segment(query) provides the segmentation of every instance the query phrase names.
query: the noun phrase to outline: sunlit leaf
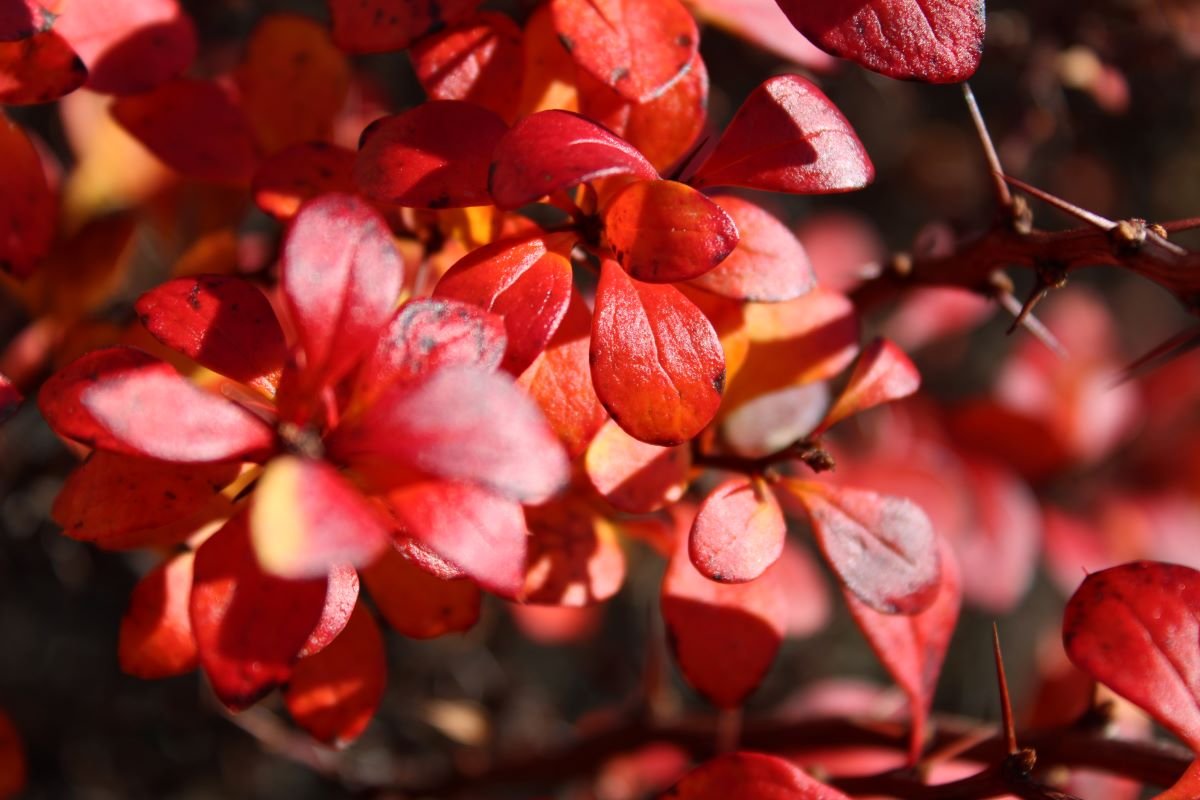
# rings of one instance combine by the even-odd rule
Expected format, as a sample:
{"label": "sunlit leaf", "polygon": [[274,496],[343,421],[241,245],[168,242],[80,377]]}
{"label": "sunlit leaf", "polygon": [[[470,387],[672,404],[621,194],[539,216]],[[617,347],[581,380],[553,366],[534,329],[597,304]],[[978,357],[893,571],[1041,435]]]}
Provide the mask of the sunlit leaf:
{"label": "sunlit leaf", "polygon": [[355,568],[346,563],[335,563],[328,568],[327,585],[324,603],[318,622],[301,649],[299,657],[303,658],[318,653],[330,644],[346,626],[357,603],[360,589],[358,574]]}
{"label": "sunlit leaf", "polygon": [[665,171],[686,155],[696,143],[706,126],[709,88],[709,74],[702,57],[697,53],[682,78],[676,82],[664,93],[650,101],[631,105],[623,135],[631,144],[638,148],[657,169]]}
{"label": "sunlit leaf", "polygon": [[333,38],[339,47],[351,53],[375,53],[401,50],[410,46],[414,41],[446,24],[451,24],[468,15],[480,4],[481,0],[327,0],[332,18]]}
{"label": "sunlit leaf", "polygon": [[28,277],[51,249],[57,218],[57,201],[47,181],[39,155],[32,142],[21,128],[0,115],[0,163],[4,164],[4,178],[0,186],[0,269],[22,279]]}
{"label": "sunlit leaf", "polygon": [[519,122],[496,144],[489,182],[492,197],[499,207],[507,209],[517,208],[558,190],[612,175],[630,175],[644,179],[657,179],[659,174],[636,148],[585,117],[565,111],[547,110],[532,115]]}
{"label": "sunlit leaf", "polygon": [[742,583],[754,580],[779,559],[784,549],[786,526],[782,511],[771,489],[762,481],[739,477],[726,480],[711,491],[700,506],[689,537],[689,557],[698,571],[711,580],[729,583]]}
{"label": "sunlit leaf", "polygon": [[924,744],[926,724],[943,660],[957,621],[962,599],[962,584],[956,560],[948,545],[942,544],[940,557],[941,587],[934,602],[924,610],[914,615],[883,614],[873,609],[849,591],[844,591],[847,604],[856,623],[887,670],[908,697],[912,722],[910,759],[915,762]]}
{"label": "sunlit leaf", "polygon": [[689,5],[700,20],[718,27],[786,60],[818,72],[828,72],[836,62],[834,58],[818,48],[792,27],[775,0],[688,0]]}
{"label": "sunlit leaf", "polygon": [[362,575],[376,607],[390,626],[403,635],[419,639],[435,638],[446,634],[470,630],[478,622],[482,595],[476,583],[467,578],[443,578],[433,574],[400,553],[389,549],[377,560],[363,569]]}
{"label": "sunlit leaf", "polygon": [[869,69],[892,77],[914,79],[938,83],[955,83],[969,78],[977,68],[982,50],[985,24],[984,0],[833,0],[816,4],[807,0],[776,0],[797,29],[812,41],[832,54],[854,60]]}
{"label": "sunlit leaf", "polygon": [[57,433],[97,449],[177,463],[199,463],[250,459],[271,451],[275,444],[274,431],[256,416],[224,398],[199,389],[177,373],[169,364],[138,350],[120,347],[97,351],[84,356],[48,380],[39,392],[39,408]]}
{"label": "sunlit leaf", "polygon": [[551,7],[559,39],[579,66],[633,102],[647,102],[661,95],[683,76],[699,47],[699,34],[695,21],[678,0],[553,0]]}
{"label": "sunlit leaf", "polygon": [[821,433],[844,419],[879,405],[901,399],[915,393],[920,385],[920,374],[906,354],[889,340],[877,338],[863,350],[847,384],[814,433]]}
{"label": "sunlit leaf", "polygon": [[734,222],[722,208],[700,192],[684,184],[662,180],[632,182],[614,196],[604,212],[604,238],[619,263],[637,280],[664,283],[686,280],[702,275],[721,263],[738,245],[738,229]]}
{"label": "sunlit leaf", "polygon": [[352,193],[358,190],[352,176],[356,154],[350,150],[322,142],[304,142],[287,148],[267,159],[260,165],[253,178],[252,189],[256,206],[280,220],[291,219],[304,202],[326,193]]}
{"label": "sunlit leaf", "polygon": [[63,36],[79,54],[89,71],[88,88],[98,92],[122,95],[141,93],[154,89],[180,74],[192,63],[197,51],[196,30],[190,18],[176,0],[86,0],[86,2],[69,2],[55,23],[54,30]]}
{"label": "sunlit leaf", "polygon": [[524,55],[524,65],[519,112],[525,116],[548,110],[580,111],[579,101],[575,87],[577,68],[555,32],[551,6],[547,3],[537,5],[525,22],[522,40]]}
{"label": "sunlit leaf", "polygon": [[618,509],[633,513],[651,512],[679,499],[687,488],[691,466],[691,447],[686,444],[673,447],[663,447],[646,443],[632,437],[610,420],[596,433],[587,450],[584,464],[589,479],[596,490]]}
{"label": "sunlit leaf", "polygon": [[511,18],[501,13],[484,11],[422,40],[409,51],[419,80],[430,99],[470,101],[489,109],[510,123],[515,116],[520,99],[524,58],[521,30]]}
{"label": "sunlit leaf", "polygon": [[49,30],[18,41],[0,41],[0,103],[8,105],[28,105],[52,102],[72,92],[84,84],[88,77],[86,66],[72,47],[57,31]]}
{"label": "sunlit leaf", "polygon": [[698,308],[672,286],[645,283],[631,279],[615,261],[602,263],[591,341],[592,375],[596,393],[614,420],[629,434],[648,443],[670,446],[691,439],[711,421],[720,405],[725,376],[724,356],[715,330]]}
{"label": "sunlit leaf", "polygon": [[196,643],[192,633],[189,615],[189,601],[192,585],[194,554],[189,552],[179,554],[163,562],[144,576],[134,588],[121,621],[118,654],[121,670],[125,673],[143,679],[171,677],[192,671],[198,664]]}
{"label": "sunlit leaf", "polygon": [[206,275],[193,278],[179,278],[160,285],[140,298],[135,307],[142,323],[159,341],[219,374],[273,392],[287,357],[287,349],[283,332],[268,300],[256,286],[240,278]]}
{"label": "sunlit leaf", "polygon": [[765,800],[850,800],[847,796],[829,786],[818,781],[791,762],[777,756],[748,752],[727,753],[701,765],[688,774],[669,792],[661,796],[660,800],[728,800],[732,798],[761,798]]}
{"label": "sunlit leaf", "polygon": [[623,585],[626,572],[626,560],[614,527],[601,517],[585,501],[569,496],[556,502],[526,510],[526,516],[530,537],[523,599],[527,602],[551,604],[558,606],[585,607],[611,598]]}
{"label": "sunlit leaf", "polygon": [[364,133],[354,172],[355,180],[361,190],[374,199],[418,208],[439,209],[489,205],[492,201],[488,193],[489,168],[494,150],[508,127],[492,110],[463,101],[435,100],[426,102],[408,111],[376,121]]}
{"label": "sunlit leaf", "polygon": [[1200,750],[1200,573],[1188,567],[1140,560],[1088,575],[1068,602],[1063,617],[1063,644],[1073,664],[1135,704],[1196,750]]}
{"label": "sunlit leaf", "polygon": [[697,187],[732,186],[802,194],[841,192],[862,188],[874,179],[874,168],[864,148],[845,117],[814,84],[796,75],[784,75],[768,79],[750,94],[727,127],[713,152],[701,166],[691,182]]}
{"label": "sunlit leaf", "polygon": [[503,318],[507,336],[507,349],[501,367],[516,376],[525,370],[549,343],[566,313],[572,293],[572,270],[568,255],[573,241],[562,237],[555,239],[540,236],[518,240],[504,239],[474,250],[458,261],[440,280],[434,290],[434,296],[455,299],[474,304]]}
{"label": "sunlit leaf", "polygon": [[716,194],[710,198],[725,211],[733,221],[740,236],[737,246],[717,267],[693,279],[692,285],[729,298],[759,302],[778,302],[792,300],[805,294],[815,286],[815,280],[807,254],[795,235],[773,215],[755,203],[731,194]]}
{"label": "sunlit leaf", "polygon": [[890,614],[915,614],[929,607],[936,598],[941,583],[937,539],[928,518],[922,510],[907,499],[880,495],[869,491],[791,480],[777,484],[792,493],[806,509],[817,541],[830,565],[847,588],[874,610]]}

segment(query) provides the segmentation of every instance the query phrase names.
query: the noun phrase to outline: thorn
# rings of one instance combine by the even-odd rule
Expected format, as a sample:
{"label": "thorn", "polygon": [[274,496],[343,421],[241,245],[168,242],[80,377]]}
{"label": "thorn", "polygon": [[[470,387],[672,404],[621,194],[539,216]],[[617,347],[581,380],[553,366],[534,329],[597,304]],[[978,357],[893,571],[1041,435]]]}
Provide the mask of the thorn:
{"label": "thorn", "polygon": [[1025,325],[1035,307],[1047,296],[1051,287],[1039,279],[1025,302],[1021,307],[1007,331],[1007,335],[1012,335],[1019,326]]}
{"label": "thorn", "polygon": [[1004,208],[1011,208],[1013,204],[1013,198],[1008,186],[1003,177],[1003,168],[993,141],[988,130],[975,97],[968,83],[964,82],[962,86],[964,97],[986,159],[993,173],[994,182],[998,201]]}
{"label": "thorn", "polygon": [[1175,334],[1126,366],[1118,375],[1111,387],[1115,387],[1163,366],[1171,361],[1200,346],[1200,326],[1193,326]]}
{"label": "thorn", "polygon": [[1010,756],[1017,755],[1018,747],[1010,698],[1002,655],[997,623],[993,622],[993,646],[1000,696],[1002,717],[1007,751]]}
{"label": "thorn", "polygon": [[[1069,355],[1065,348],[1049,330],[1034,316],[1028,313],[1020,323],[1024,328],[1057,356],[1064,359]],[[996,295],[998,301],[1007,311],[1015,316],[1020,316],[1022,308],[1011,293],[1003,292]]]}
{"label": "thorn", "polygon": [[1035,197],[1084,222],[1107,232],[1117,227],[1118,223],[1100,215],[1082,208],[1020,180],[1006,175],[1000,175],[1003,180]]}
{"label": "thorn", "polygon": [[1167,233],[1175,233],[1200,228],[1200,217],[1196,217],[1186,219],[1173,221],[1156,225]]}

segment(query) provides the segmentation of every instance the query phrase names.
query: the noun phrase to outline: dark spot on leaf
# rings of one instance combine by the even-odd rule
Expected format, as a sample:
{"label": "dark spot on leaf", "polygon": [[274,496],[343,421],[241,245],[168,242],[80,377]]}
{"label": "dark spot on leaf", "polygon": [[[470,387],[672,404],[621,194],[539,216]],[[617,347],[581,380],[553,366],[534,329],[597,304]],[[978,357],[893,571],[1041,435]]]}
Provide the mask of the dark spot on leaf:
{"label": "dark spot on leaf", "polygon": [[198,311],[200,310],[201,306],[199,299],[200,283],[196,281],[189,292],[187,299],[188,304],[193,310]]}
{"label": "dark spot on leaf", "polygon": [[693,45],[693,40],[691,36],[686,34],[680,34],[675,40],[675,44],[680,47],[689,48]]}
{"label": "dark spot on leaf", "polygon": [[723,393],[725,387],[726,377],[726,371],[724,369],[713,379],[713,389],[719,394]]}
{"label": "dark spot on leaf", "polygon": [[575,45],[572,39],[565,35],[560,33],[558,36],[559,41],[567,52],[570,53],[574,50]]}
{"label": "dark spot on leaf", "polygon": [[428,201],[428,208],[436,210],[449,207],[451,203],[451,199],[448,194],[444,193],[432,198]]}
{"label": "dark spot on leaf", "polygon": [[613,69],[609,77],[609,84],[615,84],[630,77],[630,68],[622,66]]}

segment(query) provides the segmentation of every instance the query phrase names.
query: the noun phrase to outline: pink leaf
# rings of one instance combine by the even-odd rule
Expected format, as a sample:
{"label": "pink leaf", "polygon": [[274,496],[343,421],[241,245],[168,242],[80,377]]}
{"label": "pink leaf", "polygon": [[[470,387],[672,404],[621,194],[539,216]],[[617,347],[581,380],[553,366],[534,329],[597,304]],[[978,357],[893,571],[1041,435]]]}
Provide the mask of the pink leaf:
{"label": "pink leaf", "polygon": [[754,580],[779,559],[783,551],[786,534],[786,525],[781,508],[772,491],[764,482],[740,477],[727,480],[712,490],[700,506],[689,537],[689,556],[697,570],[711,580],[730,583],[742,583]]}

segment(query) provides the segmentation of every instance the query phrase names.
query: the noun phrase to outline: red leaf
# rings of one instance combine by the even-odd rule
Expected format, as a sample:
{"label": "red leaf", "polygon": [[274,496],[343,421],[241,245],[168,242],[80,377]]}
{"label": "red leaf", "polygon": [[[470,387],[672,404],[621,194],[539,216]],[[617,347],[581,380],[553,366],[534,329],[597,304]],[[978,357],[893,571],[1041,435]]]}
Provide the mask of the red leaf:
{"label": "red leaf", "polygon": [[691,771],[669,792],[661,796],[660,800],[729,800],[733,798],[758,798],[762,800],[850,800],[847,796],[827,785],[819,782],[794,764],[777,756],[747,752],[723,754]]}
{"label": "red leaf", "polygon": [[550,497],[567,481],[568,465],[561,447],[539,413],[536,406],[507,376],[448,366],[418,384],[394,383],[360,416],[344,421],[326,442],[333,457],[348,465],[371,484],[387,488],[412,479],[414,471],[445,479],[478,483],[515,499],[536,502]]}
{"label": "red leaf", "polygon": [[406,49],[413,42],[445,24],[451,24],[468,15],[480,4],[481,0],[328,0],[332,22],[334,40],[339,47],[351,53],[377,53]]}
{"label": "red leaf", "polygon": [[294,145],[274,155],[262,163],[253,178],[252,189],[256,206],[280,220],[292,219],[304,202],[326,193],[353,193],[358,190],[352,175],[356,156],[352,151],[322,142],[307,142]]}
{"label": "red leaf", "polygon": [[925,513],[908,499],[880,495],[867,491],[793,480],[779,483],[798,499],[809,515],[814,534],[823,553],[846,587],[871,608],[887,614],[915,614],[929,607],[937,597],[941,580],[936,536]]}
{"label": "red leaf", "polygon": [[0,373],[0,423],[4,422],[14,415],[23,401],[23,396],[6,375]]}
{"label": "red leaf", "polygon": [[547,110],[532,115],[518,122],[495,146],[489,184],[496,205],[503,209],[515,209],[556,191],[612,175],[629,175],[648,180],[657,179],[659,174],[636,148],[587,118],[567,111]]}
{"label": "red leaf", "polygon": [[475,306],[453,300],[420,299],[408,302],[397,313],[379,338],[374,351],[364,360],[357,377],[356,394],[360,404],[369,405],[381,390],[394,383],[414,381],[445,367],[474,367],[490,372],[498,367],[505,352],[506,338],[500,318]]}
{"label": "red leaf", "polygon": [[776,0],[797,29],[816,44],[832,54],[853,60],[871,70],[893,77],[940,83],[960,82],[970,77],[977,69],[982,49],[985,25],[984,0],[834,0],[830,2],[814,3],[807,0]]}
{"label": "red leaf", "polygon": [[165,678],[190,672],[198,666],[197,651],[189,616],[189,600],[192,588],[194,553],[179,554],[161,563],[138,582],[130,596],[128,607],[121,621],[118,651],[121,671],[142,679]]}
{"label": "red leaf", "polygon": [[320,617],[315,627],[300,651],[300,657],[304,658],[318,653],[330,644],[346,626],[357,603],[360,589],[358,573],[353,567],[347,564],[333,564],[328,571],[328,580],[324,604]]}
{"label": "red leaf", "polygon": [[780,302],[794,299],[808,293],[815,286],[815,278],[807,254],[798,239],[773,215],[754,203],[731,194],[715,194],[711,199],[731,217],[741,238],[732,252],[715,268],[693,279],[692,285],[732,299],[762,302]]}
{"label": "red leaf", "polygon": [[354,172],[355,182],[372,199],[418,208],[439,209],[486,205],[492,202],[488,192],[488,172],[494,150],[508,128],[503,120],[491,110],[467,102],[434,100],[426,102],[406,112],[377,120],[364,133]]}
{"label": "red leaf", "polygon": [[390,547],[390,527],[382,514],[349,482],[323,461],[284,455],[270,460],[255,488],[250,515],[251,540],[260,565],[269,574],[295,579],[325,576],[334,564],[361,565],[372,562],[385,547]]}
{"label": "red leaf", "polygon": [[710,156],[699,169],[692,181],[693,186],[739,186],[756,189],[805,194],[841,192],[862,188],[874,179],[874,168],[865,150],[845,117],[814,84],[796,75],[784,75],[769,79],[754,90],[738,110]]}
{"label": "red leaf", "polygon": [[58,211],[58,202],[47,181],[38,152],[25,132],[14,123],[0,115],[0,163],[4,164],[4,178],[0,186],[0,269],[23,279],[32,274],[37,264],[49,253],[54,237]]}
{"label": "red leaf", "polygon": [[846,386],[813,434],[820,434],[844,419],[879,405],[901,399],[915,393],[920,385],[920,375],[915,366],[904,352],[887,339],[877,338],[863,350]]}
{"label": "red leaf", "polygon": [[524,371],[545,348],[566,313],[573,289],[571,261],[562,251],[569,251],[574,240],[534,237],[522,240],[500,240],[476,249],[457,262],[440,280],[434,290],[434,296],[456,299],[481,307],[500,316],[504,321],[508,344],[502,368],[515,375]]}
{"label": "red leaf", "polygon": [[279,275],[284,298],[305,356],[304,371],[309,392],[333,383],[349,372],[376,344],[379,333],[389,321],[401,289],[403,263],[385,222],[369,204],[353,195],[324,195],[305,205],[294,219],[284,244]]}
{"label": "red leaf", "polygon": [[266,153],[273,154],[290,145],[328,138],[335,118],[345,103],[350,84],[351,70],[347,57],[334,46],[325,27],[305,17],[287,14],[275,14],[264,17],[255,28],[246,44],[246,54],[235,75],[244,108],[257,142]]}
{"label": "red leaf", "polygon": [[181,520],[199,511],[237,477],[241,467],[235,463],[199,464],[173,464],[95,451],[69,477],[55,500],[51,516],[71,538],[92,542],[107,548],[122,548],[141,544],[133,534]]}
{"label": "red leaf", "polygon": [[377,608],[389,625],[403,635],[419,639],[435,638],[449,633],[469,631],[480,618],[481,592],[472,580],[464,578],[444,579],[433,574],[398,552],[388,549],[377,560],[363,569],[362,576]]}
{"label": "red leaf", "polygon": [[0,5],[0,42],[10,42],[26,39],[51,28],[57,16],[44,9],[36,0],[4,0]]}
{"label": "red leaf", "polygon": [[224,88],[213,82],[180,78],[164,84],[149,92],[120,98],[110,107],[110,112],[120,125],[162,161],[186,178],[246,185],[254,174],[257,159],[247,120],[241,108]]}
{"label": "red leaf", "polygon": [[[1152,800],[1191,800],[1200,795],[1200,759],[1191,763],[1187,770],[1174,785],[1165,791],[1153,797]],[[1134,786],[1135,790],[1140,787]]]}
{"label": "red leaf", "polygon": [[0,42],[0,103],[11,105],[30,105],[54,101],[82,86],[88,78],[87,67],[70,45],[57,31],[49,30],[19,41]]}
{"label": "red leaf", "polygon": [[591,314],[578,289],[573,289],[567,312],[547,347],[519,378],[519,383],[539,405],[549,424],[566,446],[568,457],[573,459],[583,451],[608,416],[597,398],[592,382],[589,358]]}
{"label": "red leaf", "polygon": [[275,432],[254,415],[220,396],[201,390],[179,375],[169,364],[133,348],[115,347],[87,354],[48,380],[39,393],[39,408],[55,432],[100,450],[176,463],[199,463],[255,459],[274,449]]}
{"label": "red leaf", "polygon": [[734,222],[722,208],[704,195],[684,184],[662,180],[637,181],[621,189],[613,198],[603,214],[605,242],[613,251],[618,262],[636,279],[647,282],[666,283],[691,279],[706,273],[724,260],[738,244],[738,230]]}
{"label": "red leaf", "polygon": [[783,551],[786,537],[786,524],[779,504],[770,488],[761,481],[739,477],[726,480],[711,491],[700,506],[689,536],[689,557],[698,571],[711,580],[730,583],[742,583],[754,580],[779,559]]}
{"label": "red leaf", "polygon": [[260,571],[250,545],[246,513],[234,517],[196,551],[194,580],[190,603],[190,617],[198,648],[200,662],[220,700],[233,710],[245,709],[290,678],[294,662],[321,617],[326,593],[326,578],[294,582],[270,576]]}
{"label": "red leaf", "polygon": [[552,0],[553,19],[560,40],[578,65],[599,80],[633,102],[647,102],[661,95],[683,76],[698,50],[699,34],[694,18],[678,0]]}
{"label": "red leaf", "polygon": [[740,584],[720,584],[703,577],[692,565],[685,542],[681,541],[671,559],[662,586],[661,609],[675,656],[689,684],[720,708],[735,708],[759,685],[773,661],[787,629],[789,620],[787,574],[778,563],[753,582]]}
{"label": "red leaf", "polygon": [[724,355],[714,328],[695,305],[672,286],[643,283],[630,278],[616,262],[606,260],[602,263],[591,341],[592,377],[598,397],[615,421],[629,434],[645,442],[667,446],[682,443],[698,434],[712,419],[720,405],[725,375]]}
{"label": "red leaf", "polygon": [[140,93],[155,89],[184,71],[196,56],[197,42],[194,25],[176,0],[91,0],[87,2],[71,2],[55,24],[55,31],[61,34],[79,54],[89,69],[88,88],[98,92],[123,95]]}
{"label": "red leaf", "polygon": [[430,481],[405,486],[388,493],[386,500],[399,526],[399,533],[414,538],[457,566],[484,588],[506,597],[514,597],[523,587],[528,534],[521,505],[472,484]]}
{"label": "red leaf", "polygon": [[787,61],[817,72],[829,72],[836,63],[835,59],[818,48],[792,27],[775,0],[691,0],[689,5],[701,21],[722,29],[750,43]]}
{"label": "red leaf", "polygon": [[514,118],[520,101],[524,58],[521,30],[512,19],[501,13],[485,11],[434,35],[422,39],[409,51],[418,79],[430,99],[468,101],[487,108],[509,122]]}
{"label": "red leaf", "polygon": [[704,130],[706,125],[709,89],[709,75],[702,57],[697,53],[683,77],[662,94],[649,102],[633,104],[630,108],[623,135],[633,146],[637,147],[657,169],[665,171],[688,153]]}
{"label": "red leaf", "polygon": [[688,485],[691,467],[691,450],[688,444],[668,448],[645,443],[628,435],[615,423],[610,421],[600,428],[588,447],[584,463],[588,478],[597,491],[618,509],[632,513],[645,513],[654,511],[681,498]]}
{"label": "red leaf", "polygon": [[556,606],[579,608],[608,600],[621,589],[626,573],[626,560],[614,526],[594,512],[586,502],[570,496],[562,500],[526,510],[526,519],[531,533],[523,598],[526,602],[552,604]]}
{"label": "red leaf", "polygon": [[141,322],[156,339],[214,372],[272,393],[287,358],[287,350],[284,335],[270,303],[257,287],[243,279],[214,275],[206,275],[193,278],[180,278],[161,285],[143,295],[135,306]]}
{"label": "red leaf", "polygon": [[284,703],[296,723],[319,741],[341,747],[359,737],[380,705],[386,688],[387,668],[384,643],[374,619],[364,606],[358,605],[344,629],[331,644],[316,655],[305,657],[297,663],[284,693]]}
{"label": "red leaf", "polygon": [[1190,568],[1164,563],[1141,561],[1106,569],[1088,576],[1067,603],[1063,620],[1063,644],[1073,664],[1138,706],[1196,750],[1200,751],[1200,573]]}
{"label": "red leaf", "polygon": [[940,561],[942,578],[941,587],[932,605],[916,615],[882,614],[868,606],[849,591],[843,591],[851,614],[879,659],[909,699],[912,722],[910,758],[915,763],[925,742],[925,727],[945,654],[956,625],[962,599],[962,587],[958,566],[952,552],[944,542],[941,547]]}

